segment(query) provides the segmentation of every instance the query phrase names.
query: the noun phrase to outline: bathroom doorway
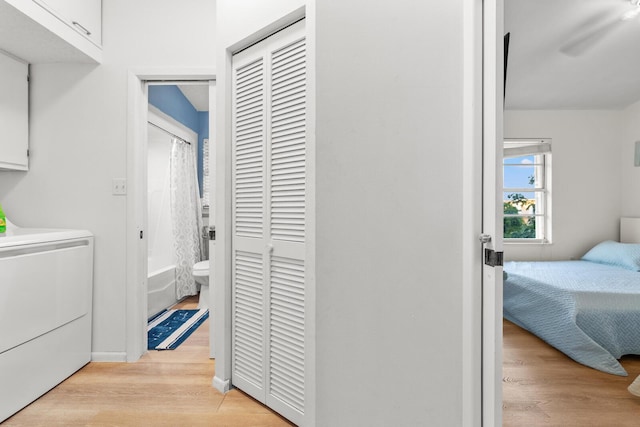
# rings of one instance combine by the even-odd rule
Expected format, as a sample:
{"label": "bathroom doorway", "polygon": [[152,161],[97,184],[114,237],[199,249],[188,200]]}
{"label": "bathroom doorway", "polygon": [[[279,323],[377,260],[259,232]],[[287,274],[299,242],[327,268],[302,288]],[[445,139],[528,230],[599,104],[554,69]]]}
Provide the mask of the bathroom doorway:
{"label": "bathroom doorway", "polygon": [[147,82],[148,115],[147,120],[147,291],[147,319],[151,318],[191,296],[199,298],[198,308],[208,308],[209,202],[208,186],[209,96],[209,84],[205,81],[173,82]]}
{"label": "bathroom doorway", "polygon": [[[211,108],[215,95],[214,74],[202,74],[168,75],[154,70],[148,73],[130,74],[129,85],[129,110],[127,194],[128,212],[127,228],[128,238],[127,248],[129,263],[127,270],[127,361],[136,361],[147,349],[146,327],[149,316],[178,300],[187,294],[175,293],[175,274],[171,251],[165,247],[173,242],[169,233],[159,234],[160,230],[166,231],[168,218],[163,211],[170,210],[168,196],[162,187],[166,184],[168,163],[167,154],[171,152],[172,142],[193,144],[194,159],[193,164],[197,169],[198,180],[196,186],[201,225],[198,233],[200,241],[200,257],[207,258],[210,244],[202,241],[204,224],[214,224],[206,209],[202,209],[204,190],[214,187],[207,179],[206,170],[212,170],[215,152],[212,144],[208,163],[204,156],[209,139]],[[213,357],[213,346],[210,344],[210,357]],[[211,327],[209,342],[213,344]],[[151,301],[149,295],[157,298]],[[207,306],[212,307],[211,300]]]}

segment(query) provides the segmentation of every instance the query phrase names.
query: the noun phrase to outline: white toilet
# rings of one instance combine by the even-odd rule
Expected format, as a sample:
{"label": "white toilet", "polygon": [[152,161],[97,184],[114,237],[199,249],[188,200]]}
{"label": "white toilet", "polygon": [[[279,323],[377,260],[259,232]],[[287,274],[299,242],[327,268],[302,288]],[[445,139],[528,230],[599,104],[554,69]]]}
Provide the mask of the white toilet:
{"label": "white toilet", "polygon": [[192,273],[196,283],[200,284],[200,293],[198,307],[200,309],[209,308],[209,260],[205,260],[199,262],[194,265]]}

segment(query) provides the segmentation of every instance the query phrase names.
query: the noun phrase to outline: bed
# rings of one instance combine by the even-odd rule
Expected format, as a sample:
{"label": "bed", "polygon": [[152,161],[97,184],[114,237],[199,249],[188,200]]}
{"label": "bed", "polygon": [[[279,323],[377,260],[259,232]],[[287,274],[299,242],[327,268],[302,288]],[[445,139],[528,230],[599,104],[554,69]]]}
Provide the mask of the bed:
{"label": "bed", "polygon": [[[612,374],[626,376],[627,373],[617,360],[622,356],[631,354],[640,355],[640,243],[625,243],[606,241],[594,246],[581,260],[538,262],[506,262],[504,268],[504,318],[533,333],[579,363]],[[636,223],[640,230],[640,219]]]}

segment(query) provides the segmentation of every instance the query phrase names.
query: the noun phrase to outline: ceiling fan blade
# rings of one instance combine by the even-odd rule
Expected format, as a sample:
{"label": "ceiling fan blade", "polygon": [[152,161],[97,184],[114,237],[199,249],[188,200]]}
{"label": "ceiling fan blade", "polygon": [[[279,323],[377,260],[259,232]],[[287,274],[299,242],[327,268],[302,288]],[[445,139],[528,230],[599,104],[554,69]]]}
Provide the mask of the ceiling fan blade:
{"label": "ceiling fan blade", "polygon": [[619,28],[627,20],[623,19],[616,19],[600,26],[589,32],[579,37],[572,40],[561,47],[560,51],[569,56],[576,57],[581,55],[595,46],[604,39]]}

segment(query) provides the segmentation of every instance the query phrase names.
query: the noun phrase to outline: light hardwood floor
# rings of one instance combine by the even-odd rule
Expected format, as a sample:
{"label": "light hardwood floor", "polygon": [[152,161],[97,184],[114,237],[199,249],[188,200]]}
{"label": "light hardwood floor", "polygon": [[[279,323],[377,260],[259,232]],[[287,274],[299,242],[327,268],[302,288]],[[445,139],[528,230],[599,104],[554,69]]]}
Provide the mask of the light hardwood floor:
{"label": "light hardwood floor", "polygon": [[504,320],[503,373],[503,425],[512,427],[531,426],[598,426],[607,427],[640,426],[640,398],[631,395],[627,390],[628,385],[640,374],[640,356],[626,356],[620,361],[630,376],[624,377],[604,373],[577,363],[528,332],[509,322]]}
{"label": "light hardwood floor", "polygon": [[[255,426],[292,426],[289,422],[238,390],[223,395],[210,386],[216,363],[208,358],[209,319],[175,351],[148,352],[137,363],[91,363],[36,401],[4,422],[2,427],[25,426],[227,426],[232,427]],[[624,357],[621,363],[629,373],[628,378],[611,375],[578,364],[534,336],[509,322],[504,321],[503,409],[505,427],[562,426],[640,426],[640,398],[630,395],[626,388],[640,373],[640,357]],[[181,303],[180,308],[194,308],[198,301],[191,299]]]}
{"label": "light hardwood floor", "polygon": [[[1,427],[26,426],[181,426],[221,426],[237,427],[250,426],[292,426],[289,422],[238,390],[233,390],[225,395],[211,387],[216,362],[208,358],[209,319],[207,320],[183,343],[175,351],[150,351],[136,363],[90,363],[46,394],[4,422]],[[197,298],[190,298],[180,304],[178,308],[196,308]]]}

